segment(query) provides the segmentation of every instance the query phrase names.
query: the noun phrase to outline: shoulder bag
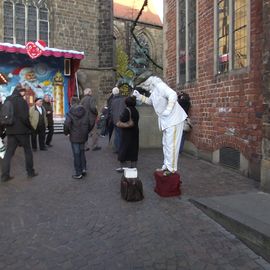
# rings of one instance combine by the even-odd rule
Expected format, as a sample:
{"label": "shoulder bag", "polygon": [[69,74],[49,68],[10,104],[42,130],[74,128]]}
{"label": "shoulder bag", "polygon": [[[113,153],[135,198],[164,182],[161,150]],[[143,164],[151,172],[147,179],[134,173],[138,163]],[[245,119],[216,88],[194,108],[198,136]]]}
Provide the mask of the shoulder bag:
{"label": "shoulder bag", "polygon": [[122,128],[130,128],[134,126],[134,123],[131,117],[131,112],[129,108],[127,106],[127,108],[129,112],[129,120],[127,122],[123,122],[119,120],[116,124],[117,127]]}

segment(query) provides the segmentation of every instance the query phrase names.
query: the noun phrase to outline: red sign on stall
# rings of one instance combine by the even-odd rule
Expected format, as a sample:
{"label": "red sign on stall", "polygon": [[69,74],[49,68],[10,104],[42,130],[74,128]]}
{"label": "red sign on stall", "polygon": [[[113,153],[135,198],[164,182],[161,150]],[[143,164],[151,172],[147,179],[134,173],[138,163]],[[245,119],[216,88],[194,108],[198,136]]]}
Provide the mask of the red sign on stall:
{"label": "red sign on stall", "polygon": [[42,40],[37,40],[39,41],[33,42],[31,41],[26,44],[26,50],[28,55],[33,59],[34,59],[42,55],[43,51],[45,51],[46,46],[46,42]]}

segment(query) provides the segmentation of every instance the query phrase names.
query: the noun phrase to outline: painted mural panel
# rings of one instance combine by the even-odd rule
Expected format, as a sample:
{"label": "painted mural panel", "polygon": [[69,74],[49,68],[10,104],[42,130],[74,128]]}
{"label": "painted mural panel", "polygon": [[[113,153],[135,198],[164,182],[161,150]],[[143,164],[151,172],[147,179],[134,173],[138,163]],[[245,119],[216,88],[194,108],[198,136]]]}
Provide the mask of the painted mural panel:
{"label": "painted mural panel", "polygon": [[36,97],[42,97],[46,94],[50,95],[54,108],[54,118],[62,118],[68,110],[68,100],[67,96],[68,86],[68,77],[64,76],[64,58],[48,57],[41,57],[34,60],[30,59],[27,55],[22,54],[0,53],[0,95],[4,98],[12,94],[15,87],[18,83],[22,84],[27,90],[26,98],[29,104],[32,105]]}

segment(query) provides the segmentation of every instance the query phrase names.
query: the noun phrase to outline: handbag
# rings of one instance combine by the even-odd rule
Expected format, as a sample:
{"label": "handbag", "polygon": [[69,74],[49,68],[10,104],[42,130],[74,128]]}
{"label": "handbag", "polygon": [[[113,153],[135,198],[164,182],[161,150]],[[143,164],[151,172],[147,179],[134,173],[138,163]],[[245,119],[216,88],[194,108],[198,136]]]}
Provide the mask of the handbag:
{"label": "handbag", "polygon": [[134,126],[134,123],[131,117],[131,112],[129,108],[127,106],[127,108],[129,112],[129,120],[127,122],[123,122],[119,120],[116,124],[117,127],[122,128],[130,128]]}
{"label": "handbag", "polygon": [[132,202],[140,201],[144,199],[143,188],[143,186],[141,180],[138,178],[126,178],[123,174],[121,181],[120,190],[122,199]]}
{"label": "handbag", "polygon": [[184,121],[184,125],[183,130],[186,132],[190,132],[192,128],[192,125],[189,117],[187,117]]}

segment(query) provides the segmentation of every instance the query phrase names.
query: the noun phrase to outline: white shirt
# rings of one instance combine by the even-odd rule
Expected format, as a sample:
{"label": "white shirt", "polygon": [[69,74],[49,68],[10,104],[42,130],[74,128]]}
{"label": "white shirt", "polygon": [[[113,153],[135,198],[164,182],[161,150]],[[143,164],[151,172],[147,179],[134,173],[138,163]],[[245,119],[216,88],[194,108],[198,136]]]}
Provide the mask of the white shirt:
{"label": "white shirt", "polygon": [[36,106],[37,109],[42,116],[42,107]]}

